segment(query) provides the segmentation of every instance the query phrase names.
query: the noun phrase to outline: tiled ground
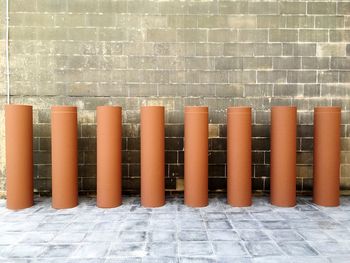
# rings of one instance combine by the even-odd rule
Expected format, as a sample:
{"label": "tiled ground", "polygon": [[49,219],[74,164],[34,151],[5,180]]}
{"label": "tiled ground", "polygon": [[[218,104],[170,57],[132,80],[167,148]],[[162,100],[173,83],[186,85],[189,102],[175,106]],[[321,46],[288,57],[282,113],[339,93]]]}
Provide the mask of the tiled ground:
{"label": "tiled ground", "polygon": [[317,262],[350,262],[350,197],[343,197],[339,208],[324,208],[313,205],[308,198],[299,198],[297,207],[291,208],[278,208],[270,205],[267,198],[259,197],[254,199],[254,206],[245,209],[233,208],[225,204],[225,199],[220,197],[211,197],[209,207],[197,209],[185,207],[181,198],[169,198],[165,207],[154,209],[147,209],[140,207],[139,198],[125,197],[123,206],[113,209],[96,209],[94,198],[81,198],[78,208],[63,210],[55,210],[50,207],[50,199],[40,198],[32,208],[16,212],[5,209],[5,200],[0,200],[0,262],[57,262],[61,263],[70,262],[180,262],[296,262],[310,263]]}

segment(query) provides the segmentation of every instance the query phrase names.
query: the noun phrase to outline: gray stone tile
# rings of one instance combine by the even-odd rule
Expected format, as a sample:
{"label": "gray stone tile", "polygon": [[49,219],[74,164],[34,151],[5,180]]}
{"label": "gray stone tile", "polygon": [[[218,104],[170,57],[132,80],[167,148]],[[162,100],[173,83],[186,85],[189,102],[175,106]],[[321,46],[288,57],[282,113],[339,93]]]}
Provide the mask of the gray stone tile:
{"label": "gray stone tile", "polygon": [[178,239],[181,241],[208,241],[208,239],[207,235],[205,231],[199,231],[188,230],[184,231],[180,231],[178,234]]}
{"label": "gray stone tile", "polygon": [[284,256],[267,256],[265,257],[256,257],[252,259],[252,262],[255,263],[286,263],[290,263],[290,257]]}
{"label": "gray stone tile", "polygon": [[339,256],[335,255],[336,256],[332,256],[328,257],[328,262],[335,263],[346,263],[350,262],[350,255],[343,255]]}
{"label": "gray stone tile", "polygon": [[270,230],[268,232],[271,237],[278,242],[281,241],[302,241],[303,239],[303,237],[294,230]]}
{"label": "gray stone tile", "polygon": [[260,242],[252,241],[254,242],[249,242],[245,243],[247,249],[252,256],[257,257],[276,256],[282,256],[283,254],[280,249],[276,246],[274,242],[266,241]]}
{"label": "gray stone tile", "polygon": [[118,233],[116,232],[88,232],[85,237],[84,240],[84,242],[107,242],[116,241],[114,240],[118,237]]}
{"label": "gray stone tile", "polygon": [[106,256],[110,243],[106,242],[94,242],[92,243],[84,243],[79,246],[75,251],[72,256],[72,257],[77,258],[102,258]]}
{"label": "gray stone tile", "polygon": [[333,238],[332,238],[324,231],[320,229],[304,229],[302,230],[298,230],[298,232],[305,240],[312,241],[324,240],[333,241]]}
{"label": "gray stone tile", "polygon": [[205,220],[223,220],[227,219],[227,217],[225,213],[221,212],[205,212],[207,213],[203,213],[203,215],[202,215]]}
{"label": "gray stone tile", "polygon": [[113,243],[111,244],[109,252],[108,257],[142,257],[146,255],[145,243],[141,242],[135,243],[125,243],[127,242],[122,243],[116,242],[118,243]]}
{"label": "gray stone tile", "polygon": [[121,242],[144,242],[146,239],[146,232],[144,231],[122,231],[118,233],[117,240],[114,241]]}
{"label": "gray stone tile", "polygon": [[312,257],[307,257],[307,259],[304,257],[291,257],[290,261],[292,262],[290,263],[305,263],[306,259],[308,263],[329,263],[329,260],[326,258],[325,258],[318,256],[310,256]]}
{"label": "gray stone tile", "polygon": [[212,255],[213,253],[211,246],[209,242],[195,242],[181,241],[183,242],[179,242],[179,254],[182,256],[205,256]]}
{"label": "gray stone tile", "polygon": [[108,258],[104,261],[102,262],[107,263],[139,263],[143,262],[143,258],[141,257],[123,257],[121,258],[109,258],[108,260]]}
{"label": "gray stone tile", "polygon": [[15,244],[19,242],[25,238],[27,234],[22,232],[2,232],[4,233],[0,233],[0,244]]}
{"label": "gray stone tile", "polygon": [[228,211],[227,216],[230,221],[235,221],[248,220],[252,220],[254,219],[250,213],[240,212],[242,213],[235,213],[229,212]]}
{"label": "gray stone tile", "polygon": [[200,220],[179,220],[178,225],[179,229],[186,230],[205,230],[205,226],[204,221]]}
{"label": "gray stone tile", "polygon": [[112,232],[116,230],[116,227],[113,222],[107,221],[103,221],[105,222],[98,222],[94,225],[92,227],[92,231],[97,232],[106,232],[110,231]]}
{"label": "gray stone tile", "polygon": [[92,224],[90,223],[72,222],[74,223],[69,224],[65,229],[64,227],[64,231],[71,232],[84,232],[88,231],[92,228]]}
{"label": "gray stone tile", "polygon": [[206,224],[207,228],[210,229],[232,229],[232,227],[229,221],[227,220],[213,220],[211,221],[207,221]]}
{"label": "gray stone tile", "polygon": [[328,256],[337,255],[346,254],[350,255],[350,252],[349,245],[347,242],[327,241],[315,241],[309,243],[319,252],[323,255]]}
{"label": "gray stone tile", "polygon": [[230,257],[246,256],[247,254],[247,252],[245,248],[244,247],[243,243],[235,241],[214,241],[212,242],[214,250],[214,251],[217,256],[232,256]]}
{"label": "gray stone tile", "polygon": [[285,220],[282,220],[278,221],[261,221],[262,224],[264,228],[271,230],[276,229],[289,229],[290,227],[287,221]]}
{"label": "gray stone tile", "polygon": [[283,220],[283,217],[277,213],[273,212],[263,212],[259,213],[251,213],[252,217],[260,221],[272,221]]}
{"label": "gray stone tile", "polygon": [[248,229],[244,230],[240,230],[238,233],[242,240],[247,241],[266,241],[270,240],[266,233],[260,230],[251,230]]}
{"label": "gray stone tile", "polygon": [[235,241],[240,240],[240,238],[237,232],[232,230],[207,230],[207,232],[209,240],[214,241]]}
{"label": "gray stone tile", "polygon": [[149,241],[152,242],[175,242],[176,240],[176,232],[172,231],[150,231],[149,234]]}
{"label": "gray stone tile", "polygon": [[252,259],[248,257],[217,257],[217,262],[222,263],[233,263],[231,262],[238,263],[251,263],[252,261]]}
{"label": "gray stone tile", "polygon": [[161,220],[155,219],[157,220],[151,220],[150,223],[149,228],[155,230],[172,230],[176,228],[176,221],[172,219],[166,220]]}
{"label": "gray stone tile", "polygon": [[128,220],[147,220],[151,218],[151,213],[129,213],[127,217]]}
{"label": "gray stone tile", "polygon": [[234,228],[239,229],[259,229],[261,228],[261,224],[258,221],[254,220],[241,220],[239,221],[231,221],[231,225],[232,224]]}
{"label": "gray stone tile", "polygon": [[298,242],[292,241],[293,242],[287,241],[289,242],[282,242],[278,243],[278,244],[282,250],[283,251],[288,255],[293,256],[313,256],[318,255],[317,251],[313,248],[307,243],[303,241]]}
{"label": "gray stone tile", "polygon": [[350,231],[345,229],[337,230],[339,229],[331,229],[329,230],[324,230],[325,233],[335,240],[340,241],[349,241],[350,239]]}
{"label": "gray stone tile", "polygon": [[207,257],[180,257],[180,263],[214,263],[218,262],[213,258]]}
{"label": "gray stone tile", "polygon": [[176,263],[178,262],[178,258],[176,257],[155,257],[147,256],[142,259],[142,262],[145,263]]}
{"label": "gray stone tile", "polygon": [[119,230],[122,231],[142,231],[146,229],[148,229],[149,223],[148,221],[138,220],[129,220],[121,224]]}
{"label": "gray stone tile", "polygon": [[148,243],[146,247],[147,253],[149,256],[160,257],[176,257],[177,255],[177,243],[154,242],[152,243]]}
{"label": "gray stone tile", "polygon": [[20,245],[16,245],[9,251],[7,256],[11,258],[31,258],[36,257],[42,253],[44,251],[45,247],[41,245],[33,244],[18,244]]}
{"label": "gray stone tile", "polygon": [[66,257],[64,258],[71,256],[74,251],[76,250],[77,246],[75,245],[66,244],[64,245],[51,245],[47,246],[43,252],[43,253],[40,254],[40,257],[48,258],[57,257]]}
{"label": "gray stone tile", "polygon": [[75,232],[63,232],[56,235],[51,242],[54,243],[63,243],[67,244],[72,243],[78,243],[82,241],[85,237],[86,235],[85,233]]}

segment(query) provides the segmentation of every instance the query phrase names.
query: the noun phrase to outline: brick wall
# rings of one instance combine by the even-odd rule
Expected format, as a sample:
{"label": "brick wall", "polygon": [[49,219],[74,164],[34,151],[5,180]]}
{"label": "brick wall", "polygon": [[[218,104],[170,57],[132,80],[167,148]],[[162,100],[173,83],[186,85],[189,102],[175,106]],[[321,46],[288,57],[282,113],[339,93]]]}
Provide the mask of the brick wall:
{"label": "brick wall", "polygon": [[[138,191],[140,171],[139,132],[139,110],[141,105],[166,105],[166,189],[176,189],[176,180],[183,177],[183,106],[188,105],[208,105],[210,110],[209,167],[211,189],[224,189],[226,180],[225,165],[226,107],[236,105],[248,105],[253,107],[253,185],[255,190],[269,190],[269,140],[270,106],[275,105],[294,105],[298,107],[297,179],[298,191],[308,191],[312,188],[313,108],[319,105],[342,105],[342,146],[341,183],[343,191],[350,188],[350,43],[350,2],[336,1],[180,1],[160,1],[64,0],[10,0],[10,26],[11,102],[34,104],[35,191],[42,193],[49,192],[51,186],[50,161],[50,106],[57,104],[77,105],[79,110],[79,184],[81,192],[94,192],[96,173],[95,107],[99,105],[116,104],[123,106],[123,167],[124,189]],[[4,156],[3,125],[1,125],[0,165],[1,189],[4,189]],[[1,56],[3,58],[4,0],[0,0],[1,6]],[[3,62],[1,58],[0,85],[4,88]],[[1,102],[4,103],[5,90],[1,88]]]}

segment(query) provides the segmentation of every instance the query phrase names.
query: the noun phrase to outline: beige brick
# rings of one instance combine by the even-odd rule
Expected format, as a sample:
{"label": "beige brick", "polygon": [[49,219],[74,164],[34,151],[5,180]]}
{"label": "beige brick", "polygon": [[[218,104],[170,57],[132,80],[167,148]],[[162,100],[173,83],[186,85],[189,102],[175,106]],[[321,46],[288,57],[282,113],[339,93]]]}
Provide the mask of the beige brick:
{"label": "beige brick", "polygon": [[147,41],[156,42],[175,42],[176,38],[176,31],[171,29],[151,29],[147,30]]}

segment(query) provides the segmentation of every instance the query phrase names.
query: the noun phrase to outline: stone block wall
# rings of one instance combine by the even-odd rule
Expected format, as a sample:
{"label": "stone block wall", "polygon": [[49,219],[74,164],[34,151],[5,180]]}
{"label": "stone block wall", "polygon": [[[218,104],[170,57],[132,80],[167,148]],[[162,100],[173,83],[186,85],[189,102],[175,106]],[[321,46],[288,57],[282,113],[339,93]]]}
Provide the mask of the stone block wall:
{"label": "stone block wall", "polygon": [[[350,189],[350,1],[314,1],[280,0],[263,1],[241,0],[236,1],[216,0],[161,0],[10,0],[10,32],[11,102],[34,105],[35,191],[42,194],[49,193],[51,188],[50,117],[50,106],[61,104],[77,105],[79,110],[79,185],[81,193],[94,193],[96,188],[96,118],[95,109],[97,105],[116,104],[123,106],[123,171],[124,189],[129,192],[139,192],[140,165],[139,128],[140,105],[165,105],[166,112],[166,189],[180,191],[183,174],[183,109],[185,105],[208,105],[210,113],[209,164],[210,190],[224,190],[226,186],[226,107],[238,105],[250,105],[253,109],[253,186],[256,191],[269,190],[270,145],[269,140],[270,108],[274,105],[294,105],[298,107],[297,169],[297,187],[299,192],[306,193],[312,189],[313,135],[313,107],[321,105],[338,105],[342,107],[342,137],[341,182],[342,190]],[[5,104],[4,61],[4,12],[5,0],[0,0],[0,47],[0,96],[1,104]],[[0,150],[0,190],[4,192],[5,171],[3,106],[1,107]]]}

